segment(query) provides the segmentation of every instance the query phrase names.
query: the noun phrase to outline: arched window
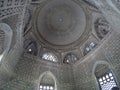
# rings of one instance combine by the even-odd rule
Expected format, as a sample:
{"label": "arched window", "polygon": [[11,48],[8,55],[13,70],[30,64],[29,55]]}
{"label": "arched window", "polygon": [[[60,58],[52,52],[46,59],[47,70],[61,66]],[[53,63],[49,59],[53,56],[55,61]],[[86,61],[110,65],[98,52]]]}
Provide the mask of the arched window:
{"label": "arched window", "polygon": [[25,39],[24,46],[25,52],[29,54],[34,55],[36,56],[38,53],[37,43],[34,41],[30,39],[26,40]]}
{"label": "arched window", "polygon": [[1,55],[4,51],[5,46],[4,48],[5,41],[5,32],[2,30],[0,30],[0,53]]}
{"label": "arched window", "polygon": [[96,33],[97,33],[97,35],[100,39],[104,38],[104,37],[110,30],[110,26],[108,22],[103,18],[99,18],[95,21],[95,25],[94,25]]}
{"label": "arched window", "polygon": [[45,60],[52,61],[53,62],[57,62],[58,60],[57,61],[57,56],[54,54],[50,52],[46,52],[42,54],[42,59]]}
{"label": "arched window", "polygon": [[54,76],[49,72],[45,72],[42,76],[40,80],[39,90],[56,90],[56,84]]}
{"label": "arched window", "polygon": [[0,23],[0,62],[2,60],[3,56],[5,56],[9,50],[10,48],[11,43],[13,34],[13,32],[9,25],[8,25],[4,23]]}
{"label": "arched window", "polygon": [[100,83],[101,90],[110,90],[114,87],[117,87],[117,85],[115,81],[113,73],[111,71],[107,73],[106,73],[102,76],[99,78],[98,79],[99,85]]}
{"label": "arched window", "polygon": [[71,53],[70,53],[66,55],[63,61],[63,63],[70,64],[68,63],[73,63],[78,60],[78,58],[75,54]]}
{"label": "arched window", "polygon": [[1,61],[3,57],[4,47],[5,36],[5,32],[1,30],[0,31],[0,61]]}
{"label": "arched window", "polygon": [[84,55],[88,54],[89,52],[97,46],[97,43],[95,42],[89,42],[91,43],[87,43],[85,46],[84,51]]}
{"label": "arched window", "polygon": [[110,70],[108,66],[104,64],[101,64],[97,66],[95,71],[95,75],[97,79],[100,89],[101,90],[112,90],[113,87],[117,87],[117,82],[116,84],[115,78],[112,71]]}

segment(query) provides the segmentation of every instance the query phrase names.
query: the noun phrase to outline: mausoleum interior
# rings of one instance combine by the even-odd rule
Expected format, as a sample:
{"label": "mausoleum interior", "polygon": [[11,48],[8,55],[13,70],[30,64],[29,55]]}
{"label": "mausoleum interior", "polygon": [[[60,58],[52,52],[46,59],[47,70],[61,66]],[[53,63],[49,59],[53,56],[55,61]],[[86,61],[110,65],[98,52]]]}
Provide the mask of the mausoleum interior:
{"label": "mausoleum interior", "polygon": [[119,90],[120,86],[120,0],[0,0],[0,90]]}

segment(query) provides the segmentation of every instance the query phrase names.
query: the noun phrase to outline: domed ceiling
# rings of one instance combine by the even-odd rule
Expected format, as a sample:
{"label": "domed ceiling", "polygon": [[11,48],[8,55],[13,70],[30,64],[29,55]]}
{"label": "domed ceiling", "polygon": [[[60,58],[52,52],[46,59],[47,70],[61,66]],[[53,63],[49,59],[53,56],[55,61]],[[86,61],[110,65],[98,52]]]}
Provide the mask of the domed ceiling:
{"label": "domed ceiling", "polygon": [[[24,29],[25,33],[24,48],[26,53],[36,56],[37,57],[38,55],[40,59],[50,61],[66,63],[73,63],[81,59],[85,56],[95,48],[99,45],[100,41],[106,36],[111,29],[108,22],[106,21],[104,17],[99,10],[87,1],[85,0],[47,0],[41,1],[37,0],[30,3],[27,7],[25,15],[25,19],[24,25],[25,23]],[[53,57],[58,57],[54,60]]]}
{"label": "domed ceiling", "polygon": [[90,16],[86,16],[85,10],[83,6],[71,0],[52,0],[42,6],[40,6],[36,9],[36,13],[35,11],[36,16],[34,20],[34,27],[36,31],[37,36],[42,40],[39,41],[41,41],[47,45],[51,45],[53,48],[53,45],[59,47],[63,46],[67,46],[73,44],[77,44],[74,42],[79,42],[79,43],[83,42],[83,40],[87,35],[89,31],[87,29],[87,34],[85,34],[86,32],[86,25],[89,25],[89,23],[86,18]]}

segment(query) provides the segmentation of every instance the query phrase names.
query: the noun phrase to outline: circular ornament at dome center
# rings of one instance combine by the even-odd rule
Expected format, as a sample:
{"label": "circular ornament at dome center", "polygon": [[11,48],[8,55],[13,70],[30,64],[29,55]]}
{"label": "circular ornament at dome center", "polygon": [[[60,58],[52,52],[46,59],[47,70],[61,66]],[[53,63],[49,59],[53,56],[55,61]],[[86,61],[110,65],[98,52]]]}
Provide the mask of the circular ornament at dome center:
{"label": "circular ornament at dome center", "polygon": [[73,29],[74,25],[75,27],[76,20],[74,19],[76,19],[73,14],[74,13],[71,13],[70,9],[71,8],[66,5],[65,5],[61,7],[52,8],[54,9],[50,10],[49,14],[47,16],[47,21],[46,22],[48,26],[49,30],[56,30],[54,31],[59,30],[61,31],[59,32],[63,31],[66,31],[70,29]]}

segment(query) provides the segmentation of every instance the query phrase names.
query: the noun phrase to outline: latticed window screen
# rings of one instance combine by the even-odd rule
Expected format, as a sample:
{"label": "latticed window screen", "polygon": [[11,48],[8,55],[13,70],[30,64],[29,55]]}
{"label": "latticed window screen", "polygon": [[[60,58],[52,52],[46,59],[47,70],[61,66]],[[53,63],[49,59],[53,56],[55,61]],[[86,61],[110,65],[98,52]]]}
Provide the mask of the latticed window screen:
{"label": "latticed window screen", "polygon": [[47,52],[49,53],[44,53],[42,57],[42,59],[49,60],[50,61],[57,62],[57,58],[54,54]]}
{"label": "latticed window screen", "polygon": [[117,84],[116,83],[112,72],[110,72],[106,74],[98,79],[99,85],[100,83],[101,90],[110,90],[114,87],[117,87]]}
{"label": "latticed window screen", "polygon": [[40,85],[39,89],[40,88],[39,90],[54,90],[54,87],[49,85]]}
{"label": "latticed window screen", "polygon": [[84,55],[88,54],[88,53],[94,49],[97,45],[97,43],[95,42],[89,42],[91,43],[87,44],[84,50]]}

